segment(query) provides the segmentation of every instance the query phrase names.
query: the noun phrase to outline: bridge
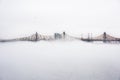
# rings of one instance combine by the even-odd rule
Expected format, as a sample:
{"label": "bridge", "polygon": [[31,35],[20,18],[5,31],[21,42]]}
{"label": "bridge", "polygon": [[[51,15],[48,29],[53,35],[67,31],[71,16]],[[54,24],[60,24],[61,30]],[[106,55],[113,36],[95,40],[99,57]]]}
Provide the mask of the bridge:
{"label": "bridge", "polygon": [[105,32],[102,34],[98,36],[94,37],[88,35],[88,38],[78,37],[72,36],[64,32],[62,33],[56,33],[53,35],[44,35],[38,34],[36,31],[36,33],[30,36],[18,38],[12,39],[4,39],[0,40],[0,42],[5,42],[20,41],[34,41],[34,42],[42,40],[46,41],[57,40],[80,40],[89,42],[98,41],[108,42],[115,41],[120,42],[120,38],[117,38],[110,35]]}
{"label": "bridge", "polygon": [[53,40],[54,39],[52,35],[44,35],[38,34],[36,31],[36,33],[30,36],[21,38],[17,38],[17,40],[24,41],[34,41],[47,40]]}
{"label": "bridge", "polygon": [[101,41],[105,42],[116,41],[120,41],[120,38],[117,38],[110,35],[105,32],[104,33],[98,36],[94,37],[88,35],[88,38],[81,38],[82,41],[89,41],[87,42],[96,41]]}
{"label": "bridge", "polygon": [[47,40],[47,41],[50,40],[54,40],[54,37],[51,35],[44,35],[38,34],[36,31],[36,33],[30,36],[18,38],[12,39],[4,39],[0,40],[0,42],[6,42],[19,41],[34,41]]}

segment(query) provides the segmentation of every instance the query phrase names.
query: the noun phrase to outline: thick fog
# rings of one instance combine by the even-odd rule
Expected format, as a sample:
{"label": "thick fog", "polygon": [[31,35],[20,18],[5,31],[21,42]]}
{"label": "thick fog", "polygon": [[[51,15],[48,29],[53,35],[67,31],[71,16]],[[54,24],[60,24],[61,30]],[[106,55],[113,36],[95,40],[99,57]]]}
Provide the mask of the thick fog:
{"label": "thick fog", "polygon": [[14,37],[28,35],[33,33],[37,31],[38,32],[42,34],[53,34],[54,32],[58,32],[65,31],[71,34],[79,35],[82,33],[90,33],[99,34],[105,31],[116,36],[119,36],[120,38],[119,30],[120,22],[120,1],[118,0],[0,0],[0,38],[4,38],[9,37],[9,38]]}
{"label": "thick fog", "polygon": [[119,47],[120,45],[112,44],[91,43],[87,43],[79,41],[68,41],[64,42],[60,41],[49,42],[41,41],[39,42],[21,42],[5,43],[1,43],[0,46],[0,80],[120,80],[120,55],[120,51]]}
{"label": "thick fog", "polygon": [[[90,43],[74,40],[76,41],[66,41],[50,41],[28,42],[12,42],[0,43],[0,80],[120,80],[120,44],[116,44],[94,43]],[[98,35],[104,32],[104,31],[116,37],[120,37],[119,29],[120,29],[120,0],[0,0],[0,39],[13,38],[17,38],[21,37],[28,36],[36,32],[40,34],[52,35],[53,33],[58,32],[58,33],[64,31],[69,34],[73,36],[78,36],[80,37],[82,33],[86,35],[89,33],[93,33],[93,36]]]}

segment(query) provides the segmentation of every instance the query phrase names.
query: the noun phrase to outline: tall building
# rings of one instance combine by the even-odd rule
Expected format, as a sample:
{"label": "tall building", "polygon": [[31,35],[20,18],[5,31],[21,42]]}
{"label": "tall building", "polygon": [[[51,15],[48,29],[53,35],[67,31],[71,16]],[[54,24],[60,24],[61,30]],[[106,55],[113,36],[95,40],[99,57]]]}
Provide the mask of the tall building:
{"label": "tall building", "polygon": [[55,39],[62,39],[62,35],[58,33],[55,33],[54,36]]}

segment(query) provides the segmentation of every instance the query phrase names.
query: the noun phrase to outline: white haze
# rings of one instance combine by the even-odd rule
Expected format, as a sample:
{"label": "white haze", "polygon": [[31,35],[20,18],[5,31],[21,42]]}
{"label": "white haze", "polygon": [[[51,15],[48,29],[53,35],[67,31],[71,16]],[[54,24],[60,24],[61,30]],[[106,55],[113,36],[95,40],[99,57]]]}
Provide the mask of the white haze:
{"label": "white haze", "polygon": [[12,38],[16,37],[29,35],[35,33],[36,31],[42,34],[52,34],[55,32],[60,32],[65,31],[71,34],[76,35],[80,35],[83,33],[88,34],[86,33],[100,34],[105,31],[109,33],[110,34],[120,37],[119,31],[120,21],[120,1],[118,0],[0,0],[0,38]]}
{"label": "white haze", "polygon": [[[0,80],[120,80],[120,45],[115,44],[87,43],[79,41],[41,41],[39,42],[16,42],[0,43]],[[98,35],[105,31],[113,36],[120,37],[119,29],[120,25],[120,0],[0,0],[0,39],[12,38],[28,36],[36,32],[42,34],[51,35],[55,32],[60,32],[65,31],[69,34],[75,36],[79,36],[84,33],[85,36],[89,33],[93,33],[93,37],[94,36]]]}
{"label": "white haze", "polygon": [[39,42],[19,42],[5,43],[1,43],[0,46],[0,80],[120,80],[120,53],[119,55],[120,50],[119,47],[120,45],[113,44],[87,43],[79,41],[55,41],[51,42],[41,41]]}

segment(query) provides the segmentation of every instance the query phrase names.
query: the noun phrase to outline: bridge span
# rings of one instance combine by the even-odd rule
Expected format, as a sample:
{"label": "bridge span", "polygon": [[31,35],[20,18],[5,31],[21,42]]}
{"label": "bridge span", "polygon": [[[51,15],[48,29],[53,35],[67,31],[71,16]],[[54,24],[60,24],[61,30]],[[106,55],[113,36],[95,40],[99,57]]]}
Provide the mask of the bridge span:
{"label": "bridge span", "polygon": [[82,41],[86,41],[90,42],[97,41],[109,42],[114,41],[119,41],[120,43],[120,38],[117,38],[110,35],[105,32],[104,33],[98,36],[94,37],[88,35],[88,38],[81,38]]}
{"label": "bridge span", "polygon": [[59,33],[54,33],[54,35],[42,35],[36,32],[36,33],[30,36],[18,38],[12,39],[0,39],[0,42],[5,42],[20,41],[32,41],[36,42],[42,40],[46,41],[57,40],[80,40],[89,42],[100,41],[106,42],[110,42],[115,41],[113,42],[117,41],[115,42],[120,42],[120,38],[117,38],[110,35],[105,32],[102,34],[98,36],[94,37],[88,35],[88,38],[78,37],[72,36],[66,33],[67,32]]}

